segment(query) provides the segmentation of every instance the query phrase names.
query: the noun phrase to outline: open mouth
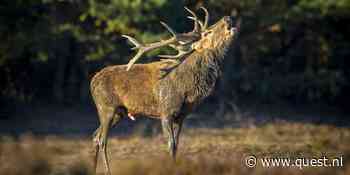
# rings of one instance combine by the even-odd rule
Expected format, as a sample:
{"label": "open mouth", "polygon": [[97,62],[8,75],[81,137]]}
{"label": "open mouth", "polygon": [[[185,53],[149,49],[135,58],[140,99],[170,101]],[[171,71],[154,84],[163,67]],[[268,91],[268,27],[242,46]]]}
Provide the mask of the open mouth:
{"label": "open mouth", "polygon": [[227,30],[228,36],[230,36],[234,35],[237,30],[236,27],[228,27]]}
{"label": "open mouth", "polygon": [[231,27],[230,30],[231,33],[235,33],[237,30],[237,28],[235,27]]}

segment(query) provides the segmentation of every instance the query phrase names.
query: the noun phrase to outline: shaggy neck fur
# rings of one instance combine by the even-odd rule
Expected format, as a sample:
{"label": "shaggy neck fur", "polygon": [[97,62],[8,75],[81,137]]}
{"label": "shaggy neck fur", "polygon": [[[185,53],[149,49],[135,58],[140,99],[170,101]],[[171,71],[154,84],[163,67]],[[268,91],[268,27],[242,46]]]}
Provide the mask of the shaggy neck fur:
{"label": "shaggy neck fur", "polygon": [[175,88],[177,92],[185,95],[185,101],[192,104],[197,102],[200,103],[203,99],[211,94],[214,88],[216,82],[221,73],[221,64],[228,46],[232,40],[230,39],[222,42],[220,45],[221,46],[214,49],[206,50],[201,52],[195,51],[190,55],[176,68],[167,76],[165,77]]}

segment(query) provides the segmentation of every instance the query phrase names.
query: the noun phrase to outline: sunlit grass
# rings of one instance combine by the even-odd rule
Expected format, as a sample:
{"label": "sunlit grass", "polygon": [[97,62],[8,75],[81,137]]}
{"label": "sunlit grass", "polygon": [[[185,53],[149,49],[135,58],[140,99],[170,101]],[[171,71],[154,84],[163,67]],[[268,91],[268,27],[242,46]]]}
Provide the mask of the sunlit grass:
{"label": "sunlit grass", "polygon": [[[151,175],[174,174],[179,175],[206,174],[321,174],[350,174],[350,165],[348,161],[350,157],[350,129],[331,126],[293,123],[275,123],[259,127],[212,129],[203,128],[191,129],[186,129],[180,143],[178,158],[175,164],[168,156],[164,138],[160,135],[152,137],[144,137],[135,135],[127,137],[111,137],[109,143],[109,150],[113,174],[147,174]],[[24,135],[17,139],[2,136],[0,147],[0,174],[15,175],[45,175],[49,174],[72,175],[85,175],[92,174],[91,165],[93,153],[92,144],[89,138],[68,138],[51,136],[39,137],[28,135]],[[301,170],[297,168],[264,168],[260,166],[253,168],[246,167],[243,160],[246,155],[254,155],[258,157],[268,156],[273,157],[279,156],[284,157],[320,157],[324,156],[331,157],[343,156],[345,165],[340,168],[305,168]],[[103,173],[103,167],[100,163],[98,173]]]}

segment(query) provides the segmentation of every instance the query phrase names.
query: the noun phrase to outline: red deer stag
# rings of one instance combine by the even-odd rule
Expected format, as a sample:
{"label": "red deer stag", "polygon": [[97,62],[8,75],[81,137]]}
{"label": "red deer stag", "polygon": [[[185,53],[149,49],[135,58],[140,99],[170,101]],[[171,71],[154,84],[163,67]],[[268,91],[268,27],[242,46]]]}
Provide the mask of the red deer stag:
{"label": "red deer stag", "polygon": [[[185,8],[192,16],[188,17],[194,21],[194,28],[192,32],[176,34],[167,24],[161,22],[173,36],[170,39],[162,40],[158,42],[143,44],[130,36],[122,35],[135,45],[134,50],[138,50],[137,54],[131,59],[127,65],[122,65],[110,66],[103,69],[94,76],[91,82],[91,93],[97,108],[100,124],[94,134],[95,151],[94,164],[95,172],[100,148],[102,151],[102,156],[106,174],[110,174],[109,162],[107,154],[107,138],[109,129],[116,125],[121,118],[128,117],[135,119],[134,117],[145,116],[160,119],[164,133],[168,139],[168,146],[171,157],[175,158],[183,120],[193,109],[212,93],[216,82],[221,72],[221,64],[225,53],[229,45],[237,32],[239,25],[234,26],[231,17],[225,16],[215,24],[209,27],[208,26],[209,13],[204,7],[200,8],[206,13],[204,22],[198,20],[196,14],[189,9]],[[145,64],[134,64],[143,54],[151,50],[166,46],[170,46],[178,51],[177,55],[163,55],[159,56],[168,59]]]}

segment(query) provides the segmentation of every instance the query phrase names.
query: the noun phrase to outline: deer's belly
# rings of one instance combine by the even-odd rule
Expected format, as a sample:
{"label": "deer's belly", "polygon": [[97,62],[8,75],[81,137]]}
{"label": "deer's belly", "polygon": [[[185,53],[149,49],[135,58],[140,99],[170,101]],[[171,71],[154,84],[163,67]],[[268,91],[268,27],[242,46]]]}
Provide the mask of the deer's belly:
{"label": "deer's belly", "polygon": [[141,115],[146,116],[159,116],[159,104],[157,100],[153,91],[159,79],[158,72],[158,68],[154,65],[148,64],[146,65],[136,65],[129,71],[119,70],[118,76],[112,76],[113,82],[113,92],[116,97],[120,100],[120,104],[127,108],[128,112],[131,115],[136,117]]}
{"label": "deer's belly", "polygon": [[120,97],[123,102],[123,104],[127,109],[129,114],[136,117],[141,116],[145,116],[158,118],[159,116],[159,104],[155,99],[151,93],[152,92],[147,92],[141,93],[143,92],[139,92],[137,93],[129,93],[124,95],[126,96]]}

